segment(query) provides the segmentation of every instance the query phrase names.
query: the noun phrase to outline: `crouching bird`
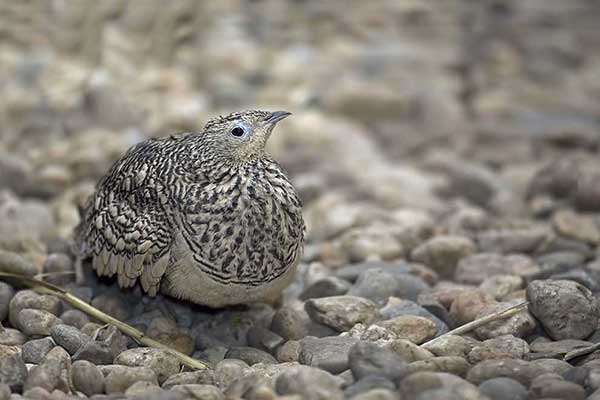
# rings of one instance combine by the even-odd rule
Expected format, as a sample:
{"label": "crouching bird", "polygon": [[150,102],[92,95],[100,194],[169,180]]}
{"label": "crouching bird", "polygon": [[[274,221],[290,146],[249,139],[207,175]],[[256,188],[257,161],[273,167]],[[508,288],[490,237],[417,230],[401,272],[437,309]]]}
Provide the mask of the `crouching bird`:
{"label": "crouching bird", "polygon": [[214,308],[275,298],[282,289],[291,282],[302,253],[305,227],[297,193],[279,164],[266,153],[265,146],[276,124],[291,114],[283,111],[272,112],[251,110],[212,119],[205,126],[202,132],[152,139],[137,144],[115,163],[100,181],[82,211],[82,220],[74,231],[76,251],[80,260],[91,259],[91,265],[99,276],[116,276],[121,288],[133,287],[138,280],[144,291],[154,297],[159,291],[173,297]]}

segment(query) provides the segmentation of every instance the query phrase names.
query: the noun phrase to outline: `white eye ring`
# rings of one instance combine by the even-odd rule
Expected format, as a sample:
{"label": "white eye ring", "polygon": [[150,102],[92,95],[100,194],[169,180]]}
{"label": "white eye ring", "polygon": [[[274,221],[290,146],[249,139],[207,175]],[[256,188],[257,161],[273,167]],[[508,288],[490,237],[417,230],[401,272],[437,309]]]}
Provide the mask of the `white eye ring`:
{"label": "white eye ring", "polygon": [[246,131],[243,127],[239,126],[235,126],[231,131],[231,134],[236,137],[242,137],[245,135]]}

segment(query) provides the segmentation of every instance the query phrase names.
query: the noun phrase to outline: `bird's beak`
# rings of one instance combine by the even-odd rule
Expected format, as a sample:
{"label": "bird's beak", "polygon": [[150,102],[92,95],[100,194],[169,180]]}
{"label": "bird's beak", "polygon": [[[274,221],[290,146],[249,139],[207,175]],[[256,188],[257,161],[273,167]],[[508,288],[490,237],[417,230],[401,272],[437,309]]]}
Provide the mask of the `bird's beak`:
{"label": "bird's beak", "polygon": [[274,112],[273,112],[264,120],[266,125],[274,125],[278,122],[291,115],[291,113],[286,111],[276,111]]}

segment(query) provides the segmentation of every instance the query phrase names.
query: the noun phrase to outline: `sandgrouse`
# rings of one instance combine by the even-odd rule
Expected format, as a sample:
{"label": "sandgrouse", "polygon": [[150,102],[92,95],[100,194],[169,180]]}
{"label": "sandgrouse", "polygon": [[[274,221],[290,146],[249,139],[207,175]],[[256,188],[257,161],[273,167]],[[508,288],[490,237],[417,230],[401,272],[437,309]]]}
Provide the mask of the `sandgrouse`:
{"label": "sandgrouse", "polygon": [[75,230],[75,244],[80,260],[91,259],[93,268],[99,276],[117,276],[119,287],[133,287],[138,279],[144,291],[153,297],[159,291],[177,298],[212,307],[219,307],[274,298],[292,279],[302,252],[305,227],[297,194],[282,168],[266,153],[265,146],[275,124],[291,114],[283,111],[271,112],[251,110],[209,120],[202,132],[146,140],[132,147],[102,178],[82,211],[82,220]]}

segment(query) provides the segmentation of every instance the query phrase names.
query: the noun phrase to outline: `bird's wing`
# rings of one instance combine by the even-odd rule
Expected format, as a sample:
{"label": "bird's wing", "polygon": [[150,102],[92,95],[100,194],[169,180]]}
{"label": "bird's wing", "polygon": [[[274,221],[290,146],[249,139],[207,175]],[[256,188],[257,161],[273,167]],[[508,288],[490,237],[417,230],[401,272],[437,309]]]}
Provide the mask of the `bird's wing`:
{"label": "bird's wing", "polygon": [[120,287],[132,287],[139,278],[144,290],[153,296],[158,292],[161,278],[165,272],[169,262],[173,231],[169,223],[168,212],[168,197],[166,185],[162,185],[157,175],[157,169],[153,162],[151,149],[138,145],[112,167],[106,177],[102,180],[87,206],[84,219],[76,231],[80,250],[84,256],[92,257],[92,264],[98,275],[112,276],[117,274]]}

